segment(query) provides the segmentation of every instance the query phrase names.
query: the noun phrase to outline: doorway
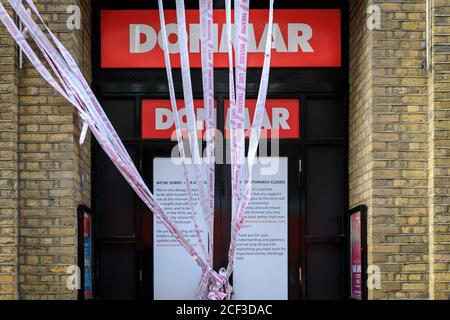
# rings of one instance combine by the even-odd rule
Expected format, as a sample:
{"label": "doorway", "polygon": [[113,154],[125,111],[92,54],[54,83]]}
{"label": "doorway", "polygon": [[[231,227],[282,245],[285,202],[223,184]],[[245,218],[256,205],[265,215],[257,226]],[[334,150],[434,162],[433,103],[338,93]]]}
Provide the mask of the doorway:
{"label": "doorway", "polygon": [[[298,98],[301,106],[300,119],[301,131],[305,136],[298,139],[281,139],[279,145],[279,158],[287,158],[287,238],[287,287],[289,299],[340,299],[345,297],[345,263],[346,249],[345,245],[346,165],[346,147],[344,138],[336,138],[345,133],[345,100],[338,97],[302,97]],[[153,218],[150,211],[143,205],[98,146],[94,147],[95,157],[95,208],[98,217],[96,234],[98,264],[99,294],[102,299],[129,298],[143,298],[152,299],[154,295],[154,247]],[[101,104],[124,140],[128,151],[136,163],[150,188],[154,186],[154,162],[156,158],[169,158],[175,145],[173,141],[162,139],[139,139],[142,120],[142,101],[149,98],[145,96],[127,98],[123,96],[103,97]],[[218,249],[214,254],[216,269],[227,264],[226,249],[229,242],[230,226],[230,201],[231,191],[229,185],[230,169],[228,165],[216,165],[216,207],[215,242]],[[219,97],[218,114],[222,114],[223,102]],[[219,122],[222,129],[225,122],[222,118]]]}
{"label": "doorway", "polygon": [[[347,237],[346,214],[348,207],[348,112],[347,9],[343,1],[325,1],[320,4],[309,4],[315,8],[339,8],[342,12],[342,66],[337,68],[274,68],[271,72],[268,100],[294,100],[298,102],[298,136],[280,139],[278,157],[287,159],[287,265],[285,286],[288,299],[345,299],[347,290]],[[93,148],[93,208],[96,217],[95,246],[97,281],[96,286],[99,299],[154,299],[154,222],[150,211],[144,206],[99,147],[95,142]],[[165,71],[161,69],[102,69],[100,59],[100,12],[104,9],[154,9],[151,4],[144,5],[138,2],[116,4],[96,0],[93,5],[94,90],[131,156],[152,191],[154,187],[155,158],[169,158],[175,143],[166,138],[151,139],[145,135],[143,101],[168,100]],[[229,242],[230,210],[229,165],[216,165],[215,201],[216,205],[215,239],[217,249],[214,253],[215,269],[222,267],[227,263],[226,251]],[[228,83],[228,70],[218,69],[215,73],[215,93],[217,101],[218,127],[223,133],[226,126],[225,113]],[[248,69],[248,99],[256,98],[261,69]],[[201,99],[202,95],[200,70],[192,69],[194,97]],[[299,6],[296,2],[287,1],[281,5],[286,8],[295,8]],[[175,82],[177,97],[182,97],[181,82]],[[174,70],[174,79],[180,79],[179,70]]]}

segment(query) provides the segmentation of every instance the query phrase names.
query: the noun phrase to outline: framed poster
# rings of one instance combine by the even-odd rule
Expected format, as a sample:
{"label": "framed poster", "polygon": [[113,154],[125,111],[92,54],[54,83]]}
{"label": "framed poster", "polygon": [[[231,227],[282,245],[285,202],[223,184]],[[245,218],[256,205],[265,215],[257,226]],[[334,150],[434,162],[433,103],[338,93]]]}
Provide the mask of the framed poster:
{"label": "framed poster", "polygon": [[78,263],[81,273],[81,288],[78,296],[79,300],[90,300],[94,299],[94,251],[94,219],[91,210],[85,206],[81,205],[78,208]]}
{"label": "framed poster", "polygon": [[365,205],[361,205],[350,210],[348,227],[349,225],[349,264],[348,262],[349,269],[349,290],[350,288],[349,298],[356,300],[367,300],[367,271],[367,217],[366,219],[367,212],[367,208]]}

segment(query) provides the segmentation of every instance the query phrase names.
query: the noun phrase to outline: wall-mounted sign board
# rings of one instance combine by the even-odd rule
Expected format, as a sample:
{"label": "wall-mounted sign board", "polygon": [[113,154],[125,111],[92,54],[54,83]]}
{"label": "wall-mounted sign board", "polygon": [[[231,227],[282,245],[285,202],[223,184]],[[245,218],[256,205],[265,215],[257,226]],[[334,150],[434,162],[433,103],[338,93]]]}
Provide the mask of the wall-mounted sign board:
{"label": "wall-mounted sign board", "polygon": [[[266,106],[262,126],[262,138],[269,136],[283,139],[300,138],[300,108],[298,99],[267,99]],[[165,100],[147,99],[142,101],[142,139],[176,139],[174,117],[172,111],[170,100]],[[203,106],[203,100],[194,100],[194,107],[197,118],[197,122],[198,136],[205,136],[205,123],[206,115]],[[245,122],[245,128],[251,128],[250,124],[254,116],[256,105],[256,99],[246,99]],[[177,100],[181,122],[182,131],[187,129],[187,122],[186,113],[183,100]],[[229,100],[224,100],[225,109],[224,113],[225,127],[229,128],[230,117],[229,110]],[[245,133],[249,137],[249,130]],[[187,131],[183,133],[187,134]]]}
{"label": "wall-mounted sign board", "polygon": [[[271,67],[341,67],[341,13],[339,9],[279,9],[274,11],[273,48]],[[106,68],[165,68],[161,39],[159,16],[158,10],[101,10],[101,67]],[[267,37],[268,10],[260,9],[251,9],[250,14],[248,54],[248,67],[253,68],[259,68],[263,66],[265,42]],[[214,32],[215,68],[228,68],[226,21],[225,10],[214,10]],[[191,68],[201,68],[199,10],[186,10],[186,14]],[[166,26],[169,39],[169,49],[172,54],[172,66],[176,68],[180,67],[176,12],[175,10],[165,10]]]}

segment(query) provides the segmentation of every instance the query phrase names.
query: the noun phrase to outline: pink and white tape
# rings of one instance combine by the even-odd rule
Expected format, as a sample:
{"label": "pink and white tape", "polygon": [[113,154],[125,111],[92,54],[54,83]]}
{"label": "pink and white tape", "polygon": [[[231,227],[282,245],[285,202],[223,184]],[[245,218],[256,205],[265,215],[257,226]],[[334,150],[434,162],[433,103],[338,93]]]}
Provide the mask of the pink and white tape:
{"label": "pink and white tape", "polygon": [[75,107],[84,123],[79,142],[83,142],[89,128],[105,152],[140,198],[193,258],[203,271],[198,294],[202,298],[216,300],[231,299],[232,288],[229,283],[229,278],[232,272],[238,233],[242,225],[246,208],[251,198],[252,182],[252,169],[259,141],[262,119],[267,93],[270,66],[273,14],[273,0],[270,0],[268,35],[263,69],[249,147],[248,164],[250,175],[247,184],[243,190],[243,165],[245,139],[244,134],[244,119],[247,63],[247,37],[249,12],[249,0],[235,0],[235,33],[236,89],[234,85],[233,69],[231,15],[231,1],[226,0],[228,45],[230,67],[229,72],[231,123],[230,133],[232,153],[232,234],[228,257],[229,262],[226,270],[222,268],[218,273],[213,268],[214,186],[214,137],[215,133],[213,40],[213,7],[212,0],[199,0],[201,33],[203,89],[206,113],[207,175],[203,177],[201,166],[202,159],[199,152],[188,55],[184,0],[176,0],[178,27],[184,98],[187,112],[189,140],[202,212],[208,229],[209,237],[208,248],[203,244],[191,190],[184,147],[171,70],[162,2],[158,0],[170,98],[177,128],[176,133],[186,186],[189,197],[193,223],[201,250],[201,256],[169,217],[146,185],[105,113],[69,52],[47,26],[32,0],[25,0],[44,26],[53,43],[48,38],[32,18],[20,0],[7,0],[10,4],[57,78],[58,82],[30,46],[24,34],[15,24],[0,0],[0,19],[15,40],[42,77]]}
{"label": "pink and white tape", "polygon": [[[192,246],[169,218],[146,186],[116,133],[82,75],[78,67],[68,52],[46,26],[47,30],[60,51],[55,48],[28,14],[20,1],[10,0],[10,4],[26,27],[29,33],[53,70],[63,84],[64,91],[33,52],[20,31],[15,24],[4,7],[0,2],[0,16],[2,21],[24,51],[34,66],[39,70],[43,77],[76,107],[82,119],[87,122],[97,140],[127,181],[146,204],[203,269],[208,270],[208,265],[197,253]],[[38,13],[31,0],[28,4]],[[221,279],[217,273],[211,272],[217,279]]]}
{"label": "pink and white tape", "polygon": [[[229,252],[228,256],[229,260],[227,270],[228,277],[232,273],[238,233],[241,228],[244,221],[245,211],[251,199],[252,187],[252,171],[259,143],[263,118],[265,107],[268,88],[269,77],[272,46],[273,12],[273,8],[274,0],[270,0],[269,19],[264,62],[259,90],[258,95],[255,113],[252,125],[247,162],[249,174],[248,180],[244,190],[236,199],[241,201],[234,206],[237,210],[233,217],[231,229],[232,231]],[[242,34],[248,27],[248,17],[241,13],[240,29]],[[247,43],[247,40],[241,33],[238,37],[238,46],[242,50],[246,50],[246,46],[240,43]],[[240,102],[238,97],[236,121],[241,121],[239,103],[245,103],[245,95]],[[242,141],[244,135],[243,124],[237,124],[239,132],[238,141]],[[238,144],[232,152],[240,153],[243,147]],[[236,169],[241,171],[240,177],[237,172],[233,178],[237,180],[242,177],[242,169]],[[247,7],[241,6],[242,12],[246,13]],[[247,53],[238,52],[242,56]],[[242,73],[246,67],[242,65]],[[237,83],[236,88],[238,93],[239,88]],[[234,159],[239,159],[239,153]],[[237,77],[242,77],[242,74],[238,74]],[[237,69],[241,70],[238,65]]]}
{"label": "pink and white tape", "polygon": [[[168,82],[169,94],[175,121],[177,128],[176,133],[180,154],[182,160],[184,175],[188,191],[188,196],[190,197],[191,215],[193,218],[198,241],[202,243],[200,232],[196,218],[196,209],[194,206],[190,189],[190,184],[186,166],[186,159],[183,140],[180,128],[181,128],[179,115],[173,81],[169,51],[168,46],[168,41],[162,0],[158,1],[159,8],[162,39],[162,45],[164,53]],[[195,173],[201,201],[203,204],[202,208],[206,222],[209,226],[209,245],[208,247],[210,253],[206,254],[206,250],[202,247],[207,264],[207,268],[203,270],[204,275],[202,277],[197,295],[201,298],[205,296],[209,278],[209,274],[212,269],[212,263],[213,247],[212,243],[213,213],[204,207],[207,203],[214,208],[214,203],[210,204],[205,198],[205,194],[201,192],[204,180],[201,174],[201,168],[199,168],[199,164],[198,145],[190,143],[191,149],[191,154],[193,158],[197,156],[194,160],[194,164],[197,168]],[[185,102],[186,108],[189,114],[188,119],[188,131],[190,142],[195,141],[197,143],[196,127],[195,125],[196,121],[192,103]],[[190,78],[183,77],[184,90],[189,91],[190,83]],[[214,190],[209,190],[208,197],[209,199],[214,197]],[[188,40],[180,37],[180,43]],[[207,119],[208,124],[212,124],[211,119]],[[186,56],[186,51],[179,53]],[[206,220],[209,214],[210,221]],[[214,141],[208,141],[208,143],[214,143]],[[181,59],[187,60],[185,56]],[[189,74],[189,67],[187,71]]]}
{"label": "pink and white tape", "polygon": [[[247,184],[244,191],[242,188],[243,183],[242,178],[243,174],[242,165],[244,162],[243,156],[245,143],[244,126],[244,119],[247,60],[247,39],[249,11],[249,2],[245,0],[240,1],[235,1],[235,13],[237,30],[235,34],[236,47],[235,51],[236,57],[236,97],[233,96],[233,86],[232,71],[230,71],[230,101],[236,104],[231,103],[231,108],[235,107],[231,112],[232,117],[231,124],[232,130],[231,134],[232,172],[232,199],[233,203],[230,247],[228,254],[228,260],[227,273],[228,277],[232,274],[235,252],[237,245],[237,237],[244,220],[244,214],[251,197],[252,187],[252,170],[259,142],[263,115],[267,94],[270,66],[272,43],[273,9],[273,0],[270,0],[269,20],[265,52],[265,56],[256,109],[251,132],[249,147],[248,164],[249,176]],[[231,7],[230,0],[226,1],[227,19],[227,24],[231,24],[229,20]],[[229,57],[230,62],[233,59]]]}
{"label": "pink and white tape", "polygon": [[209,263],[213,265],[214,229],[214,209],[215,171],[215,138],[216,126],[214,98],[214,54],[213,31],[213,0],[199,0],[200,18],[201,40],[202,74],[202,78],[204,102],[204,107],[206,111],[206,153],[207,177],[208,211],[207,222],[209,226],[210,238],[209,245]]}

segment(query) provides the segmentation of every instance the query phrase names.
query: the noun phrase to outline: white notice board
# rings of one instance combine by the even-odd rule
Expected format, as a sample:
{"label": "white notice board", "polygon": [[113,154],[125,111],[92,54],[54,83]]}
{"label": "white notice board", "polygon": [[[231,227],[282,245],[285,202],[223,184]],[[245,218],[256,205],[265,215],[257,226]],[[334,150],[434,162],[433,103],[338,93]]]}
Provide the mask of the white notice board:
{"label": "white notice board", "polygon": [[[154,300],[195,300],[197,291],[201,276],[201,269],[187,252],[167,230],[164,225],[154,218],[153,228],[154,268]],[[183,232],[190,242],[200,252],[190,215],[191,211],[184,180],[182,164],[175,164],[171,158],[154,158],[153,181],[154,195],[169,216]],[[198,193],[196,185],[191,186],[198,214],[198,223],[203,232],[203,242],[207,244],[207,234],[198,198]],[[191,171],[191,185],[194,179],[193,166],[188,164],[187,169]]]}
{"label": "white notice board", "polygon": [[[252,199],[247,207],[245,222],[239,236],[234,266],[233,283],[235,300],[266,299],[284,300],[288,298],[288,165],[287,158],[258,158],[253,169],[253,188]],[[201,270],[192,259],[160,222],[154,219],[154,300],[194,300],[201,276]],[[197,242],[190,216],[190,209],[184,182],[182,166],[174,163],[171,158],[154,158],[154,194],[167,213],[190,240],[193,245]],[[203,242],[207,242],[206,230],[198,202],[197,187],[193,185],[194,200],[199,214],[198,221],[203,233]],[[187,168],[192,171],[190,176],[193,177],[193,165]],[[229,250],[223,244],[220,250]],[[202,166],[205,173],[207,166]]]}
{"label": "white notice board", "polygon": [[239,233],[237,249],[234,265],[233,281],[234,295],[234,300],[288,300],[288,163],[287,158],[257,158],[258,162],[253,169],[253,191],[251,200],[247,208],[243,227]]}

